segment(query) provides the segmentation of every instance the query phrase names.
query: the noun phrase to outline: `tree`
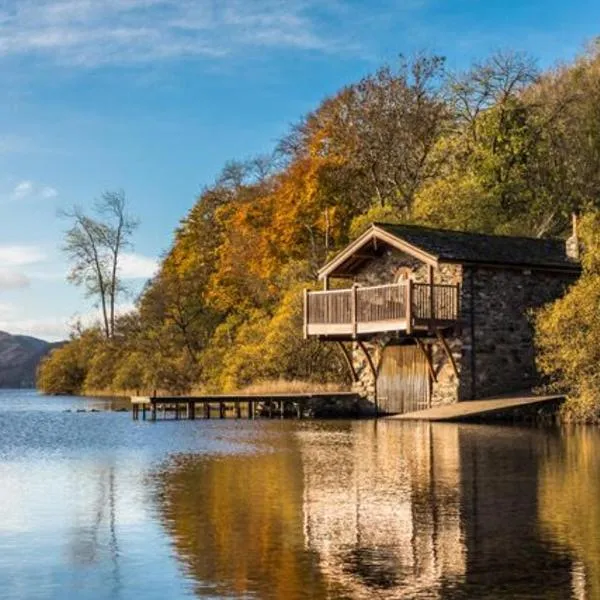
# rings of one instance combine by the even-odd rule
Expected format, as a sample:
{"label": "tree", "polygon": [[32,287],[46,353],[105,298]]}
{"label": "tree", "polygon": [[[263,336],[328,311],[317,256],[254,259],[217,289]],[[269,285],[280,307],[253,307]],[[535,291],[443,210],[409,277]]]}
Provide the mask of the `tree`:
{"label": "tree", "polygon": [[125,290],[119,275],[119,268],[123,250],[131,245],[131,237],[138,224],[136,219],[127,214],[125,194],[121,191],[117,192],[106,191],[95,203],[93,209],[95,216],[88,216],[78,205],[61,215],[71,221],[71,226],[66,232],[63,250],[71,262],[71,270],[67,279],[76,285],[84,287],[87,296],[96,298],[101,309],[103,331],[106,338],[112,338],[115,328],[115,310],[118,297]]}
{"label": "tree", "polygon": [[541,371],[548,376],[553,388],[569,395],[567,410],[578,419],[600,420],[600,374],[597,367],[600,359],[600,212],[596,211],[588,214],[583,218],[579,228],[583,242],[583,274],[564,296],[542,310],[536,316],[537,363]]}

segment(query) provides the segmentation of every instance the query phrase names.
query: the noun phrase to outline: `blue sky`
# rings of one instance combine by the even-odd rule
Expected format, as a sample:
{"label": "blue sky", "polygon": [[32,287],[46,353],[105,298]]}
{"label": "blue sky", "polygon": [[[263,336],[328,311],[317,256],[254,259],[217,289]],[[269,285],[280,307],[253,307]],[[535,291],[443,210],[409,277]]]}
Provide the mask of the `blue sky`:
{"label": "blue sky", "polygon": [[437,0],[4,0],[0,8],[0,329],[54,339],[64,337],[75,314],[89,319],[95,309],[79,290],[65,283],[66,264],[60,252],[61,236],[66,224],[56,217],[59,209],[76,203],[87,207],[105,189],[124,189],[141,225],[135,237],[135,250],[127,259],[123,274],[137,291],[153,270],[157,257],[168,247],[173,229],[189,209],[202,186],[212,182],[225,160],[268,152],[290,124],[346,83],[352,82],[401,53],[409,54],[422,50],[444,54],[452,68],[462,68],[495,50],[511,48],[532,53],[543,67],[572,58],[600,32],[600,5],[597,1]]}

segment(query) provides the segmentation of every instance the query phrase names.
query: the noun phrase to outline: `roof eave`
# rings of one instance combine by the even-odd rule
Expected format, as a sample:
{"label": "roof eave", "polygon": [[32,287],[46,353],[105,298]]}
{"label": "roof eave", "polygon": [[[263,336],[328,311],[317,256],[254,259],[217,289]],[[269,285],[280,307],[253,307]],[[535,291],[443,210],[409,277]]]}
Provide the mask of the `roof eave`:
{"label": "roof eave", "polygon": [[386,231],[374,223],[373,225],[352,242],[319,270],[318,276],[321,280],[327,277],[336,277],[335,270],[339,267],[356,252],[362,248],[370,241],[376,240],[384,242],[390,246],[406,253],[432,266],[438,266],[439,261],[438,257],[434,256]]}

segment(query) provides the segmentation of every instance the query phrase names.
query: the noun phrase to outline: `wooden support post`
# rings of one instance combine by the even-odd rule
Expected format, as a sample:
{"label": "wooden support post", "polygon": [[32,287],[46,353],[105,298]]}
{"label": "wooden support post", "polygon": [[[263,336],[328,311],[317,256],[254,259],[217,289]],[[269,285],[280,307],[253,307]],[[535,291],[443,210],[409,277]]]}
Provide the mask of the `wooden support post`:
{"label": "wooden support post", "polygon": [[222,419],[225,417],[225,407],[223,402],[219,402],[219,418]]}
{"label": "wooden support post", "polygon": [[147,409],[146,403],[143,403],[142,406],[142,418],[145,422],[146,418],[146,407]]}
{"label": "wooden support post", "polygon": [[241,402],[239,401],[237,401],[235,405],[236,409],[236,418],[239,419],[241,418]]}
{"label": "wooden support post", "polygon": [[452,366],[455,375],[457,379],[459,379],[459,375],[456,363],[449,346],[442,332],[438,329],[436,333],[437,338],[439,339]]}
{"label": "wooden support post", "polygon": [[252,420],[254,420],[256,415],[255,416],[256,410],[256,404],[254,401],[250,401],[250,405],[251,409],[250,408],[251,416]]}
{"label": "wooden support post", "polygon": [[434,281],[433,266],[429,265],[428,268],[429,297],[429,316],[430,320],[429,331],[433,332],[435,317],[435,300],[434,296],[435,292]]}
{"label": "wooden support post", "polygon": [[250,399],[247,404],[248,412],[248,419],[252,419],[253,417],[253,403]]}
{"label": "wooden support post", "polygon": [[303,334],[304,340],[308,338],[309,311],[309,301],[308,290],[305,288],[303,291],[303,311],[304,321],[303,330]]}
{"label": "wooden support post", "polygon": [[209,420],[210,420],[211,416],[211,409],[210,402],[206,402],[204,406],[205,418]]}
{"label": "wooden support post", "polygon": [[189,402],[188,407],[189,413],[188,411],[188,416],[189,420],[195,420],[195,412],[196,406],[195,402]]}
{"label": "wooden support post", "polygon": [[353,383],[358,382],[358,377],[351,358],[350,354],[347,349],[342,342],[338,340],[337,343],[341,350],[344,356],[346,363],[351,374]]}
{"label": "wooden support post", "polygon": [[353,284],[351,291],[351,308],[352,330],[352,336],[355,340],[357,333],[357,285]]}
{"label": "wooden support post", "polygon": [[415,338],[415,342],[423,354],[426,360],[428,369],[431,379],[435,382],[437,382],[437,376],[433,367],[432,360],[430,355],[427,351],[423,343],[420,338]]}
{"label": "wooden support post", "polygon": [[270,398],[268,401],[268,404],[269,418],[272,418],[273,416],[273,402]]}
{"label": "wooden support post", "polygon": [[412,315],[413,293],[413,285],[412,280],[409,279],[407,282],[406,293],[406,329],[407,335],[412,335]]}
{"label": "wooden support post", "polygon": [[179,420],[180,418],[180,403],[178,402],[176,402],[175,407],[175,420]]}
{"label": "wooden support post", "polygon": [[157,411],[156,402],[152,402],[151,407],[151,415],[152,421],[156,421],[157,417]]}
{"label": "wooden support post", "polygon": [[323,289],[324,291],[328,291],[329,289],[329,277],[327,276],[325,276],[323,280]]}
{"label": "wooden support post", "polygon": [[366,358],[372,374],[373,375],[374,389],[375,411],[376,416],[378,416],[378,408],[377,385],[377,370],[370,355],[363,342],[359,340],[358,345],[364,354]]}
{"label": "wooden support post", "polygon": [[280,418],[283,419],[284,417],[285,407],[285,403],[283,399],[281,400],[280,401]]}

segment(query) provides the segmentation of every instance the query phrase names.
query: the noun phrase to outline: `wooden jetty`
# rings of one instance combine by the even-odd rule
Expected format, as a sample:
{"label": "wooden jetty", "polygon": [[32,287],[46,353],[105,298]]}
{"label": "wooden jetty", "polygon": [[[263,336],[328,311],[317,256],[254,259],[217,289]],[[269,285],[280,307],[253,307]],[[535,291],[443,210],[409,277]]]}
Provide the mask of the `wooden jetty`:
{"label": "wooden jetty", "polygon": [[210,419],[214,415],[218,418],[224,419],[228,413],[237,418],[244,416],[253,420],[257,415],[258,406],[262,406],[268,417],[278,417],[282,418],[291,413],[299,419],[303,418],[307,405],[337,399],[343,399],[349,402],[358,401],[357,394],[350,392],[318,392],[314,393],[297,393],[289,394],[281,393],[253,395],[214,395],[192,396],[131,396],[132,414],[134,420],[141,418],[156,421],[159,415],[165,420],[170,414],[174,420],[183,419],[193,420],[198,417],[206,419]]}
{"label": "wooden jetty", "polygon": [[491,421],[499,419],[511,420],[516,418],[520,420],[529,415],[534,416],[540,411],[547,411],[554,414],[566,398],[560,395],[551,395],[543,396],[522,394],[517,396],[508,396],[472,401],[464,401],[448,405],[396,415],[390,415],[386,419],[403,420],[440,421]]}

